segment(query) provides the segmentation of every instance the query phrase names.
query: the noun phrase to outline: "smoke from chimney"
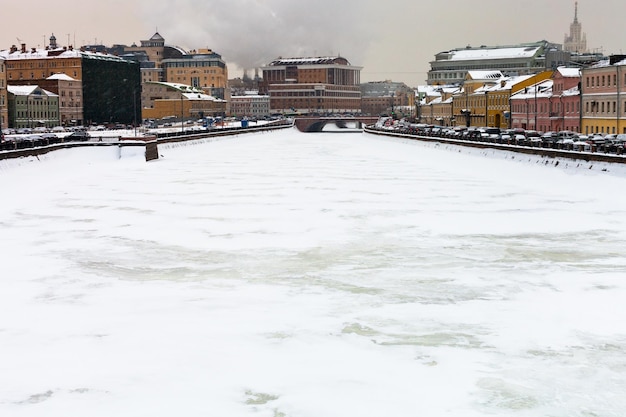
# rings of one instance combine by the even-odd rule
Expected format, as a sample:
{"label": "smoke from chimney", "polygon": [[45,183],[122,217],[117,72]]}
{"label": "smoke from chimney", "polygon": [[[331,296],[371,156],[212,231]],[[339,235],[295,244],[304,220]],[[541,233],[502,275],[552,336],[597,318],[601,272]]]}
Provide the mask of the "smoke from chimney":
{"label": "smoke from chimney", "polygon": [[[336,56],[339,50],[353,65],[361,65],[368,45],[380,29],[376,22],[376,15],[385,11],[376,5],[360,0],[317,0],[313,2],[286,0],[267,0],[263,1],[233,0],[226,2],[199,2],[192,0],[173,0],[169,2],[155,2],[142,0],[147,20],[160,21],[159,32],[165,37],[166,43],[190,49],[206,45],[221,55],[225,61],[236,64],[241,70],[264,66],[279,56],[289,57]],[[169,14],[173,9],[181,19],[172,19],[162,22],[161,16]],[[179,24],[182,18],[186,24]]]}

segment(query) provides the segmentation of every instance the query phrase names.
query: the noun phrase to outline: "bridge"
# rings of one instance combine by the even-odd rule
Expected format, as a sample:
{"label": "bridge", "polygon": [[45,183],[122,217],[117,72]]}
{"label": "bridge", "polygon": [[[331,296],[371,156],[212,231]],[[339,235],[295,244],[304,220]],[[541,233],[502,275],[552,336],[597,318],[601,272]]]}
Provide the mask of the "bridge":
{"label": "bridge", "polygon": [[302,117],[295,117],[295,126],[302,132],[321,132],[325,125],[330,123],[338,126],[339,127],[346,127],[350,124],[355,124],[355,128],[361,128],[365,125],[373,124],[378,120],[378,116],[306,116]]}

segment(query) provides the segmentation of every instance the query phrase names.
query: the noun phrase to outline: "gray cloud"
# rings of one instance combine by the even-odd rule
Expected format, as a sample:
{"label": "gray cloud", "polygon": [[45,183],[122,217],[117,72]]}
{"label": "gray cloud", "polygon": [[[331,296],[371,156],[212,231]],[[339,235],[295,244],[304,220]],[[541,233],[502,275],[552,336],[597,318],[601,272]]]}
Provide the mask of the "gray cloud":
{"label": "gray cloud", "polygon": [[318,0],[311,2],[288,0],[214,0],[202,2],[194,0],[176,0],[157,4],[150,2],[144,4],[144,17],[158,24],[158,29],[168,44],[174,44],[187,48],[207,47],[222,55],[225,60],[242,68],[252,68],[264,65],[270,60],[279,56],[303,56],[342,55],[355,65],[360,65],[372,40],[376,35],[368,18],[371,7],[361,0]]}

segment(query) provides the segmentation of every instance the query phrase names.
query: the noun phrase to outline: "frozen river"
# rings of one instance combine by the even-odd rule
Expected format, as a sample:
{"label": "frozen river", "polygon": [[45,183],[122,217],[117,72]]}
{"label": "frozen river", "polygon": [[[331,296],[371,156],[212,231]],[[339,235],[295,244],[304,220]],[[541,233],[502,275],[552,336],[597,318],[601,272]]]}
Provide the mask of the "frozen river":
{"label": "frozen river", "polygon": [[257,416],[262,417],[498,416],[603,417],[624,415],[626,397],[626,175],[549,165],[358,133],[304,134],[290,130],[227,138],[217,141],[160,148],[161,159],[146,163],[141,156],[117,155],[115,148],[58,151],[38,161],[0,164],[3,193],[0,208],[0,415],[10,417],[124,416],[135,417]]}

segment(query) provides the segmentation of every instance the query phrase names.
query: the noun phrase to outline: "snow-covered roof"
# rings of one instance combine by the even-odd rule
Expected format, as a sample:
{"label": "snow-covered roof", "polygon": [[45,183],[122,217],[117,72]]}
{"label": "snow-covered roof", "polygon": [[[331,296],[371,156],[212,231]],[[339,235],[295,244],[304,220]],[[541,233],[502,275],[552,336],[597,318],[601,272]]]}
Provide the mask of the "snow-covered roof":
{"label": "snow-covered roof", "polygon": [[205,93],[183,93],[183,96],[189,100],[211,101],[220,102],[225,102],[225,100],[219,99]]}
{"label": "snow-covered roof", "polygon": [[564,96],[575,96],[580,95],[580,91],[578,87],[578,86],[565,90],[564,90],[561,95]]}
{"label": "snow-covered roof", "polygon": [[562,77],[569,78],[576,78],[580,77],[580,70],[579,68],[559,67],[558,66],[557,70],[561,75]]}
{"label": "snow-covered roof", "polygon": [[546,97],[552,96],[553,80],[549,79],[527,87],[512,95],[511,94],[511,99],[513,100]]}
{"label": "snow-covered roof", "polygon": [[449,52],[450,60],[454,60],[458,61],[465,60],[487,60],[500,59],[523,58],[530,58],[536,55],[540,48],[540,46],[522,46],[518,47],[505,47],[501,48],[495,47],[491,47],[454,50]]}
{"label": "snow-covered roof", "polygon": [[326,56],[324,57],[308,57],[280,58],[276,59],[269,64],[269,66],[301,65],[331,65],[335,64],[346,65],[351,65],[345,58],[337,56]]}
{"label": "snow-covered roof", "polygon": [[[35,59],[55,58],[59,57],[64,58],[80,57],[80,51],[72,49],[70,50],[51,50],[34,48],[32,49],[26,49],[24,53],[20,48],[13,52],[10,50],[4,50],[0,51],[0,56],[1,56],[8,60]],[[49,53],[53,51],[53,55]]]}
{"label": "snow-covered roof", "polygon": [[434,92],[441,94],[441,92],[447,93],[451,94],[459,90],[459,86],[445,85],[418,85],[416,88],[416,92],[420,94],[430,94]]}
{"label": "snow-covered roof", "polygon": [[466,73],[472,80],[498,80],[504,77],[501,71],[497,70],[471,70]]}
{"label": "snow-covered roof", "polygon": [[71,81],[78,81],[64,73],[56,73],[58,74],[54,74],[47,78],[48,80],[52,80]]}
{"label": "snow-covered roof", "polygon": [[52,97],[57,97],[58,95],[44,89],[42,89],[36,85],[7,85],[7,91],[12,94],[18,96],[27,96],[33,94],[37,90],[41,91],[45,95]]}
{"label": "snow-covered roof", "polygon": [[23,52],[20,48],[13,52],[10,50],[4,50],[0,51],[0,58],[4,58],[7,60],[42,59],[73,58],[88,58],[121,61],[129,62],[119,57],[112,55],[78,50],[74,49],[43,49],[31,48],[33,49],[28,49]]}
{"label": "snow-covered roof", "polygon": [[188,99],[199,100],[204,100],[220,102],[225,101],[207,94],[200,88],[193,87],[185,84],[165,82],[146,82],[146,84],[161,85],[173,89],[180,91],[184,97]]}

